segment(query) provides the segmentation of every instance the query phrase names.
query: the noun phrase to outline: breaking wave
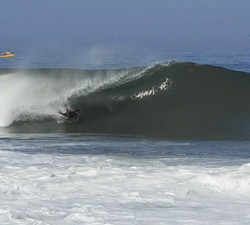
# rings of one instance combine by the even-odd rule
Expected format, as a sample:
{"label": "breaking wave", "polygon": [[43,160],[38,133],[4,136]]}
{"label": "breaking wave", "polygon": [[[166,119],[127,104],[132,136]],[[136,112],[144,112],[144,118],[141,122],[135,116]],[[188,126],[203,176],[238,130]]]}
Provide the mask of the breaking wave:
{"label": "breaking wave", "polygon": [[[209,65],[199,65],[187,62],[173,62],[158,64],[151,67],[129,68],[113,70],[89,70],[67,69],[32,69],[24,70],[0,69],[0,87],[2,93],[0,97],[0,124],[2,132],[39,132],[43,133],[50,132],[114,134],[143,135],[154,137],[177,138],[216,138],[220,139],[249,137],[250,109],[249,105],[250,93],[250,74]],[[80,120],[75,123],[68,123],[56,112],[64,109],[65,102],[73,108],[81,109]]]}

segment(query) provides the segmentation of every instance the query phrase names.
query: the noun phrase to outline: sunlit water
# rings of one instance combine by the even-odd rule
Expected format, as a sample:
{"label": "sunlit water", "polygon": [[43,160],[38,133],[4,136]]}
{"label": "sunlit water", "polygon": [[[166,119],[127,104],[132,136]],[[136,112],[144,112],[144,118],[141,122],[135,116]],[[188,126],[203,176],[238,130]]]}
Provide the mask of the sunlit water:
{"label": "sunlit water", "polygon": [[59,134],[55,135],[5,135],[1,137],[0,158],[1,167],[0,172],[1,181],[0,186],[0,224],[143,224],[249,224],[250,220],[249,208],[250,204],[250,183],[249,142],[186,141],[174,141],[151,139],[139,137],[121,137]]}

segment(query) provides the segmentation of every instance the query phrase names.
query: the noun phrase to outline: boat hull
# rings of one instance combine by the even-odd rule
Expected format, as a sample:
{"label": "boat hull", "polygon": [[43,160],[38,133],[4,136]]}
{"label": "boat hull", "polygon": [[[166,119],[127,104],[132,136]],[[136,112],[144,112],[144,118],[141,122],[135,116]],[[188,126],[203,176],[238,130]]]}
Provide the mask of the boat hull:
{"label": "boat hull", "polygon": [[5,58],[10,57],[14,57],[14,54],[10,54],[8,55],[0,55],[0,57]]}

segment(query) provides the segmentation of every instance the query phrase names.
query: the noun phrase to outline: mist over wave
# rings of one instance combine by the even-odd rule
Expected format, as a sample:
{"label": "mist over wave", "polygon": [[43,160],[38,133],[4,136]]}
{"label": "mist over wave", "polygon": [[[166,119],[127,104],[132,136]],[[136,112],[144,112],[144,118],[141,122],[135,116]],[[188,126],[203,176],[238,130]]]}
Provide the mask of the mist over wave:
{"label": "mist over wave", "polygon": [[128,69],[112,71],[105,70],[101,71],[91,71],[68,69],[34,69],[24,70],[2,69],[0,71],[0,86],[1,90],[4,94],[0,96],[0,116],[1,114],[0,125],[2,127],[8,126],[14,122],[31,121],[42,121],[51,118],[58,117],[57,110],[65,110],[64,106],[66,102],[70,106],[70,101],[75,103],[79,97],[88,95],[88,94],[102,89],[107,86],[110,87],[116,83],[123,82],[136,76],[140,76],[140,72],[144,69],[140,68],[138,69]]}
{"label": "mist over wave", "polygon": [[[246,73],[208,65],[201,65],[185,62],[160,63],[151,67],[130,68],[111,70],[48,69],[10,70],[4,68],[0,72],[0,87],[4,95],[0,95],[0,124],[5,132],[55,132],[78,133],[93,133],[145,135],[156,137],[181,138],[211,138],[246,137],[249,132],[249,122],[250,108],[248,103],[250,96],[250,75]],[[56,111],[64,109],[65,101],[73,108],[81,109],[80,121],[72,124],[67,123]]]}

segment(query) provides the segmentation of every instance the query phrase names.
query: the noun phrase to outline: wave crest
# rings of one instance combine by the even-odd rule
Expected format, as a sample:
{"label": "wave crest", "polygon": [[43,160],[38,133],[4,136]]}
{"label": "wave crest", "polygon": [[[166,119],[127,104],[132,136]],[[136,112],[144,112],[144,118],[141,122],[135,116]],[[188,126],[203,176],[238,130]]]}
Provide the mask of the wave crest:
{"label": "wave crest", "polygon": [[[187,62],[173,62],[162,64],[158,64],[148,68],[134,68],[115,70],[88,70],[56,69],[28,70],[22,75],[17,75],[24,79],[28,79],[33,91],[31,97],[27,95],[28,91],[24,90],[18,93],[16,100],[10,99],[0,100],[1,107],[8,102],[15,105],[18,99],[25,105],[23,112],[41,106],[47,109],[46,115],[51,118],[50,122],[46,121],[46,126],[43,118],[37,126],[28,125],[30,132],[35,132],[38,126],[40,132],[76,132],[120,134],[139,134],[157,137],[180,138],[226,138],[234,136],[246,136],[249,131],[249,122],[250,108],[248,102],[250,98],[250,75],[246,73],[208,65],[199,65]],[[69,102],[73,108],[80,108],[82,112],[80,122],[73,124],[55,124],[56,109],[62,109],[65,101]],[[12,126],[12,131],[20,130],[23,125],[19,123]],[[12,79],[13,75],[7,74],[8,79]],[[1,82],[4,76],[2,75],[0,78]]]}

